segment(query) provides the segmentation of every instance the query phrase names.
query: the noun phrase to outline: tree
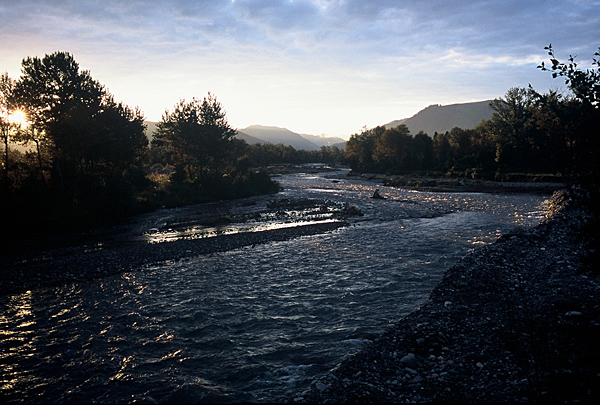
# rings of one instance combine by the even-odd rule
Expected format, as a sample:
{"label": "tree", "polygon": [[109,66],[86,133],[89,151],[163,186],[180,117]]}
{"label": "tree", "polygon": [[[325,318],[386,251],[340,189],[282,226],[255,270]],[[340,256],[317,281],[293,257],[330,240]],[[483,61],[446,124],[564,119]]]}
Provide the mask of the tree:
{"label": "tree", "polygon": [[[113,97],[100,83],[93,79],[88,71],[81,71],[73,56],[66,52],[55,52],[42,58],[29,57],[22,60],[22,74],[14,87],[14,98],[16,103],[24,108],[31,122],[30,126],[23,136],[23,141],[34,143],[37,153],[39,169],[43,179],[47,177],[45,173],[50,166],[49,179],[60,207],[67,209],[71,206],[77,206],[90,213],[98,213],[102,210],[118,211],[120,203],[131,205],[132,195],[124,185],[123,173],[127,170],[142,163],[138,158],[144,155],[148,145],[141,113],[114,101]],[[49,164],[44,163],[42,156],[49,156]],[[111,215],[110,211],[100,215]]]}
{"label": "tree", "polygon": [[600,46],[592,59],[592,68],[584,70],[579,69],[574,56],[570,55],[566,63],[560,61],[556,58],[554,50],[551,44],[544,48],[548,53],[552,66],[548,68],[543,61],[538,67],[543,71],[551,71],[553,78],[561,77],[565,77],[565,83],[573,93],[578,101],[597,107],[600,102]]}
{"label": "tree", "polygon": [[132,162],[148,144],[144,134],[143,117],[141,113],[115,101],[113,96],[98,82],[91,77],[89,71],[80,71],[78,64],[70,54],[65,52],[56,52],[41,58],[25,58],[22,63],[23,74],[15,87],[15,94],[19,103],[25,107],[37,135],[31,135],[30,139],[36,143],[38,147],[43,143],[53,150],[55,163],[71,162],[77,165],[82,171],[88,170],[98,164],[123,167]]}
{"label": "tree", "polygon": [[225,110],[213,95],[209,93],[202,102],[194,97],[191,102],[179,101],[174,107],[172,112],[166,110],[161,120],[158,124],[152,146],[158,148],[165,162],[175,165],[178,171],[184,171],[185,179],[192,182],[203,179],[208,172],[215,174],[221,170],[222,159],[227,155],[227,145],[236,132],[227,122]]}
{"label": "tree", "polygon": [[558,61],[551,44],[546,49],[550,58],[551,66],[547,67],[543,61],[538,67],[543,71],[551,71],[554,78],[561,77],[565,78],[565,83],[572,92],[574,96],[572,100],[567,101],[564,105],[567,109],[568,120],[564,120],[569,127],[568,129],[571,134],[571,174],[576,177],[579,183],[597,188],[600,181],[600,174],[598,170],[600,166],[600,137],[597,132],[600,125],[600,46],[592,59],[591,68],[583,70],[579,68],[574,56],[570,55],[566,63]]}
{"label": "tree", "polygon": [[390,170],[397,173],[401,171],[405,165],[405,160],[409,153],[411,148],[412,137],[408,128],[406,125],[402,124],[396,127],[385,130],[376,140],[372,158],[382,166],[385,171]]}
{"label": "tree", "polygon": [[413,158],[415,165],[415,169],[425,170],[429,170],[433,168],[434,161],[433,142],[432,138],[422,131],[415,135],[415,136],[412,142],[412,152]]}
{"label": "tree", "polygon": [[444,170],[451,166],[451,160],[452,158],[451,153],[451,149],[449,139],[449,133],[447,132],[443,134],[435,132],[433,140],[433,149],[436,169],[440,170]]}
{"label": "tree", "polygon": [[11,123],[9,117],[13,106],[11,102],[12,94],[14,85],[14,81],[9,77],[7,73],[5,73],[0,76],[0,136],[4,145],[3,180],[4,184],[8,185],[8,174],[10,169],[9,160],[9,145],[11,141],[11,137],[14,137],[16,129],[15,125]]}
{"label": "tree", "polygon": [[572,101],[555,91],[551,91],[545,94],[541,94],[534,91],[535,107],[531,109],[534,128],[532,132],[532,141],[535,147],[535,153],[532,157],[532,161],[535,167],[545,172],[552,172],[564,174],[569,174],[571,162],[568,157],[572,152],[577,123],[573,123],[569,111]]}
{"label": "tree", "polygon": [[373,156],[376,141],[385,131],[385,127],[380,126],[370,129],[364,127],[361,133],[352,135],[346,144],[346,157],[352,170],[360,172],[373,171],[375,167]]}
{"label": "tree", "polygon": [[527,160],[523,158],[527,151],[529,131],[528,125],[530,121],[531,113],[530,108],[534,102],[532,93],[529,89],[521,88],[512,88],[507,91],[504,99],[500,98],[490,102],[490,107],[495,111],[491,120],[494,127],[494,135],[496,147],[496,162],[504,166],[515,166]]}
{"label": "tree", "polygon": [[[93,116],[98,113],[104,92],[103,86],[92,79],[88,71],[79,72],[79,66],[70,53],[56,52],[42,58],[28,57],[22,61],[22,75],[15,87],[15,94],[19,104],[25,106],[32,123],[28,139],[36,144],[38,156],[42,155],[40,148],[49,148],[53,157],[53,164],[61,187],[65,185],[65,176],[69,173],[75,173],[78,165],[84,164],[86,152],[92,152],[97,150],[94,140],[96,127],[91,123]],[[74,166],[66,170],[66,166]]]}
{"label": "tree", "polygon": [[121,169],[126,169],[133,165],[137,166],[141,165],[147,154],[148,140],[145,134],[144,116],[139,109],[132,109],[120,102],[115,102],[114,97],[108,93],[104,98],[102,107],[98,115],[97,122],[102,136],[100,141],[102,148],[99,154],[100,159],[105,161],[109,165],[114,168]]}
{"label": "tree", "polygon": [[22,63],[22,75],[16,86],[15,90],[19,103],[27,107],[27,112],[35,128],[45,136],[48,144],[56,148],[58,154],[64,155],[73,153],[80,154],[80,148],[90,145],[85,138],[85,131],[81,131],[80,126],[86,118],[90,119],[99,111],[105,91],[103,87],[96,81],[92,79],[89,71],[80,71],[78,64],[70,54],[65,52],[56,52],[41,59],[37,57],[26,57]]}

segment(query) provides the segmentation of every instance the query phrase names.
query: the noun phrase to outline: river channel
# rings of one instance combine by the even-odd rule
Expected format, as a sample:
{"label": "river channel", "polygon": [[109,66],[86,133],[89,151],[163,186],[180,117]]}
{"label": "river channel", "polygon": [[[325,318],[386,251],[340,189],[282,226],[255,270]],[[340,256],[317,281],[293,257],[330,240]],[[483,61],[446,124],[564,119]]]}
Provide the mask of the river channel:
{"label": "river channel", "polygon": [[[348,218],[348,225],[326,233],[248,246],[232,250],[153,263],[115,276],[58,287],[47,287],[0,297],[0,400],[19,403],[230,402],[285,402],[308,387],[312,379],[336,367],[343,359],[362,348],[394,322],[422,305],[447,269],[474,248],[494,241],[503,233],[537,224],[543,217],[544,196],[527,194],[435,193],[388,188],[366,180],[348,180],[342,172],[292,173],[276,178],[285,189],[276,196],[255,197],[243,207],[259,206],[273,200],[316,199],[355,206],[365,215]],[[167,244],[177,237],[153,228],[142,231],[146,243]],[[264,219],[265,226],[297,226],[305,224],[289,222],[284,224]],[[379,200],[369,198],[377,187],[386,199]],[[325,215],[311,221],[334,221]],[[236,232],[236,224],[230,224],[227,232]],[[244,231],[261,232],[255,222],[254,228]]]}

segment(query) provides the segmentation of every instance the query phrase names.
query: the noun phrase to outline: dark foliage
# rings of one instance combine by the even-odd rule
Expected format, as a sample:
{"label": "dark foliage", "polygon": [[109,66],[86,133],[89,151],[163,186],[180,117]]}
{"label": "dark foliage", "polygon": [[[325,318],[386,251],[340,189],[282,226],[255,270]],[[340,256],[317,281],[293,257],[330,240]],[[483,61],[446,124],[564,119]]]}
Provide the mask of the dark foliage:
{"label": "dark foliage", "polygon": [[[551,71],[554,77],[563,77],[572,94],[566,96],[553,91],[542,95],[531,88],[513,88],[508,90],[504,98],[494,100],[489,104],[495,112],[490,120],[481,122],[475,129],[454,128],[444,134],[434,133],[432,139],[422,133],[412,136],[404,124],[394,128],[375,127],[352,136],[346,145],[346,161],[354,171],[396,174],[416,173],[503,180],[514,180],[520,177],[556,178],[577,183],[591,189],[597,189],[599,177],[600,135],[597,130],[600,126],[600,61],[594,57],[591,69],[581,71],[572,56],[567,63],[558,62],[551,47],[546,48],[551,58],[551,68],[542,63],[539,67],[543,70]],[[600,58],[600,50],[594,55]]]}
{"label": "dark foliage", "polygon": [[[86,71],[82,71],[72,55],[66,52],[55,52],[42,58],[28,57],[23,60],[21,78],[12,81],[6,73],[0,77],[0,134],[4,145],[0,182],[0,211],[4,215],[2,239],[11,240],[35,234],[77,230],[112,224],[127,216],[164,205],[181,205],[278,191],[278,186],[265,172],[255,172],[249,159],[250,149],[246,143],[233,138],[235,132],[227,122],[224,109],[210,93],[202,102],[195,99],[190,103],[180,102],[171,113],[167,112],[159,125],[152,151],[145,135],[144,117],[140,111],[115,101],[113,96]],[[25,114],[28,126],[19,126],[9,120],[10,113],[18,110]]]}

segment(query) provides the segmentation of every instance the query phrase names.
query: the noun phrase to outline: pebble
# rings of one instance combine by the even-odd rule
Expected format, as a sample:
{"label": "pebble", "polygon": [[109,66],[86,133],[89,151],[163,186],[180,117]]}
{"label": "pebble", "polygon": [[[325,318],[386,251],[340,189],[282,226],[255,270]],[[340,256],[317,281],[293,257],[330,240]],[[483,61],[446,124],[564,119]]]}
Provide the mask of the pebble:
{"label": "pebble", "polygon": [[570,316],[568,317],[577,316],[581,316],[583,315],[582,312],[576,311],[570,311],[566,313],[565,312],[565,316]]}
{"label": "pebble", "polygon": [[400,359],[400,363],[401,363],[407,366],[408,368],[415,369],[418,367],[419,363],[417,359],[413,353],[410,353]]}
{"label": "pebble", "polygon": [[317,382],[315,385],[315,388],[321,392],[326,390],[330,388],[330,386],[325,384],[321,382]]}

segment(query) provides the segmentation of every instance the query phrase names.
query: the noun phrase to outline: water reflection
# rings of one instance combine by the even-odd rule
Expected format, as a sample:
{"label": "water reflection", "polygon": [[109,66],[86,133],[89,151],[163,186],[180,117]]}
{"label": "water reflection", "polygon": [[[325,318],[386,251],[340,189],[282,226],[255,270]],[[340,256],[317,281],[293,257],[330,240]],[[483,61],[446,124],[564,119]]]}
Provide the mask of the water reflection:
{"label": "water reflection", "polygon": [[[156,230],[148,233],[145,236],[146,241],[153,244],[158,243],[172,242],[180,240],[189,240],[214,237],[242,233],[261,232],[271,230],[292,228],[317,224],[339,222],[339,220],[331,218],[332,214],[322,214],[320,219],[314,220],[310,220],[311,216],[304,216],[305,219],[300,222],[281,222],[264,220],[260,223],[252,224],[237,224],[229,226],[211,227],[197,226],[178,231],[170,229],[165,231]],[[299,216],[299,214],[290,212],[285,213],[289,215]]]}
{"label": "water reflection", "polygon": [[36,331],[35,333],[36,320],[32,310],[32,292],[28,291],[21,294],[10,296],[0,312],[0,341],[2,341],[2,351],[0,351],[0,362],[3,366],[3,371],[0,383],[0,390],[3,391],[14,389],[18,381],[23,378],[23,374],[27,375],[30,373],[20,366],[21,360],[31,358],[36,354]]}

